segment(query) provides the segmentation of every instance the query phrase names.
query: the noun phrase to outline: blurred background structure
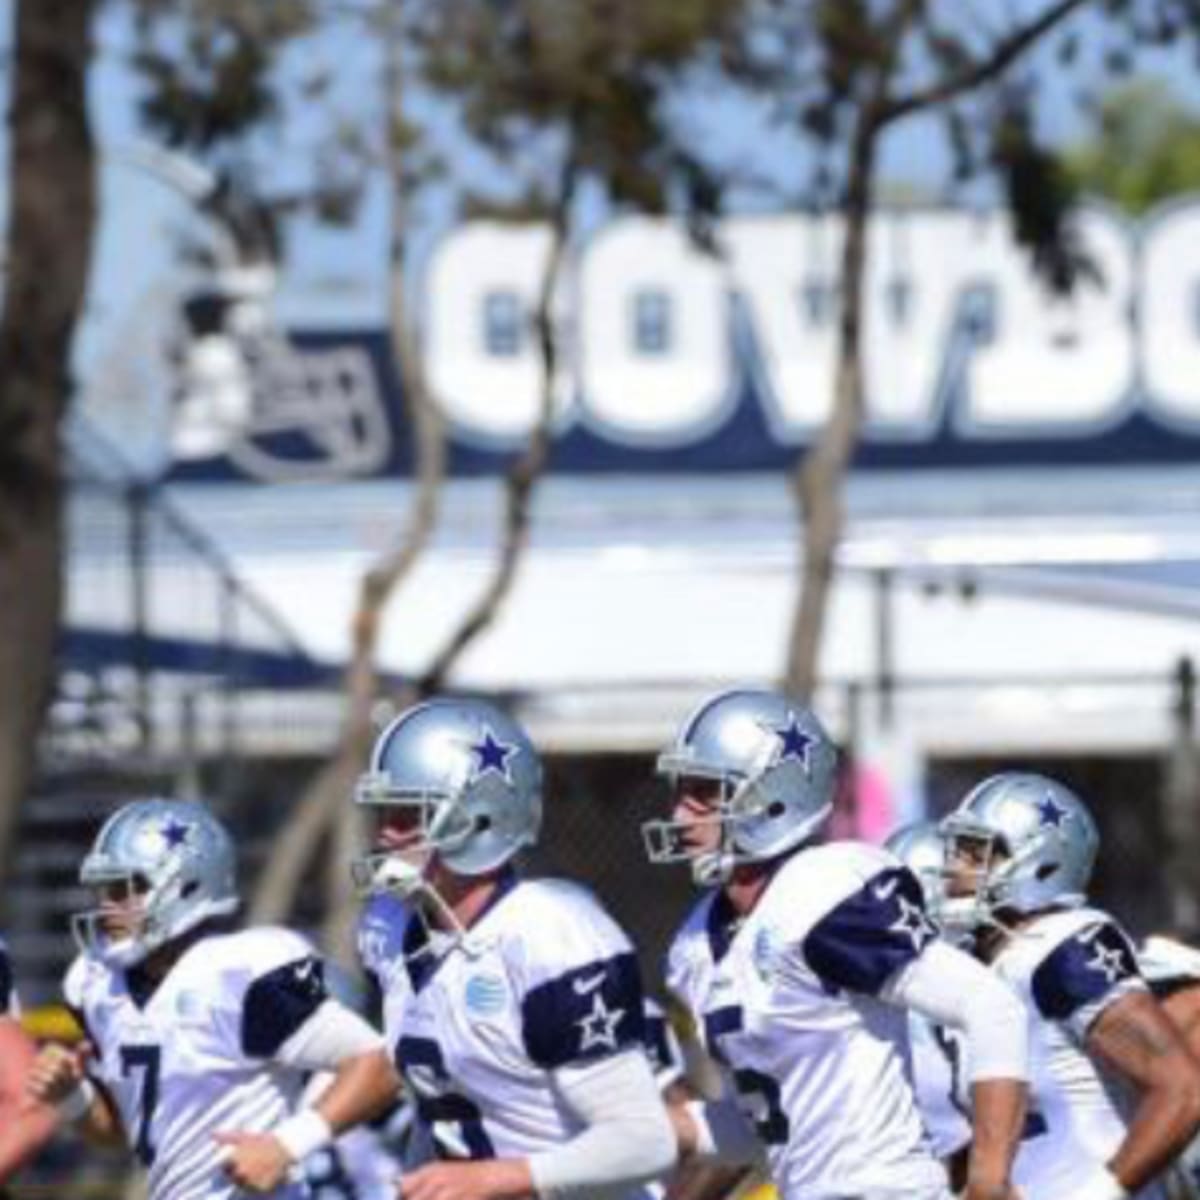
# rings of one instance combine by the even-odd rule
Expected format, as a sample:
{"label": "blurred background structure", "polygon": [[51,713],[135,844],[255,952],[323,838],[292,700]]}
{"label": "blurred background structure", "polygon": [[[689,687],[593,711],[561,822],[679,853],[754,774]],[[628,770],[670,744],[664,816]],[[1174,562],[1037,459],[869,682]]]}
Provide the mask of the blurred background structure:
{"label": "blurred background structure", "polygon": [[1200,15],[1191,0],[785,0],[282,0],[7,0],[5,285],[0,354],[0,917],[28,1006],[52,1004],[67,960],[79,856],[99,820],[126,797],[159,790],[207,798],[239,833],[250,914],[300,924],[346,961],[354,909],[345,866],[358,835],[348,796],[375,729],[396,707],[439,688],[494,696],[526,723],[551,764],[546,840],[535,866],[589,880],[641,939],[649,973],[688,900],[687,881],[646,867],[637,826],[662,803],[652,756],[694,701],[721,685],[778,683],[812,700],[846,751],[838,830],[880,840],[896,823],[948,809],[981,774],[1014,764],[1054,773],[1094,803],[1104,836],[1097,891],[1135,929],[1200,933],[1200,833],[1194,678],[1200,639]]}

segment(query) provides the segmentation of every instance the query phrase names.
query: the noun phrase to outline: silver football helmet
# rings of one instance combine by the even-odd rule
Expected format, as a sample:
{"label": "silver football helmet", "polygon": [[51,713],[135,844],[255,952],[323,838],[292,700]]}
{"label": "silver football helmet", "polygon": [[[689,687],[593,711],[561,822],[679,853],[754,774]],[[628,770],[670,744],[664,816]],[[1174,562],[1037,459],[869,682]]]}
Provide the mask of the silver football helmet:
{"label": "silver football helmet", "polygon": [[1086,902],[1086,893],[1099,844],[1098,830],[1086,806],[1071,790],[1051,779],[1034,773],[1002,773],[981,781],[942,823],[949,869],[969,846],[979,869],[974,895],[953,904],[953,920],[972,927],[997,923],[1004,912],[1030,913],[1051,907],[1078,907]]}
{"label": "silver football helmet", "polygon": [[437,698],[416,705],[395,718],[377,738],[368,771],[360,777],[355,794],[356,803],[378,810],[411,808],[415,817],[413,838],[402,848],[385,848],[356,861],[350,869],[361,892],[392,891],[405,897],[428,887],[426,875],[434,856],[455,875],[477,876],[506,864],[522,848],[536,843],[542,816],[542,769],[539,755],[520,725],[493,706],[478,700]]}
{"label": "silver football helmet", "polygon": [[208,919],[233,913],[239,905],[235,879],[235,850],[227,830],[206,807],[198,802],[156,798],[129,802],[106,820],[80,868],[80,884],[99,893],[100,907],[72,915],[72,930],[80,948],[113,966],[124,968],[140,963],[152,951],[182,936]]}
{"label": "silver football helmet", "polygon": [[940,827],[936,821],[920,821],[898,828],[886,840],[883,846],[910,869],[920,882],[928,910],[935,919],[939,919],[944,900],[944,843]]}
{"label": "silver football helmet", "polygon": [[815,716],[799,703],[769,691],[737,690],[720,693],[700,706],[683,725],[672,744],[657,758],[657,772],[673,783],[680,778],[699,778],[717,781],[722,789],[713,818],[721,830],[716,850],[697,854],[684,845],[685,824],[671,819],[646,822],[642,827],[649,859],[655,863],[690,861],[694,880],[706,887],[724,882],[737,863],[770,860],[799,845],[820,827],[832,810],[837,779],[837,751]]}

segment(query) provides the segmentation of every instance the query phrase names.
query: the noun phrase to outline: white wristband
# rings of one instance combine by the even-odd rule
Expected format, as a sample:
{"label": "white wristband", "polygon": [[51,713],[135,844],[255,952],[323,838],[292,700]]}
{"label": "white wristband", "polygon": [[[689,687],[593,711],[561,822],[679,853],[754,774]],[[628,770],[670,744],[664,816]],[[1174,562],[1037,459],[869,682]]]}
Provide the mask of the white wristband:
{"label": "white wristband", "polygon": [[87,1114],[98,1094],[95,1084],[88,1078],[84,1076],[79,1082],[75,1088],[60,1101],[57,1107],[63,1119],[70,1123],[77,1122]]}
{"label": "white wristband", "polygon": [[300,1162],[311,1154],[329,1144],[334,1138],[334,1133],[328,1121],[315,1108],[306,1108],[286,1119],[272,1129],[272,1134],[282,1145],[293,1162]]}

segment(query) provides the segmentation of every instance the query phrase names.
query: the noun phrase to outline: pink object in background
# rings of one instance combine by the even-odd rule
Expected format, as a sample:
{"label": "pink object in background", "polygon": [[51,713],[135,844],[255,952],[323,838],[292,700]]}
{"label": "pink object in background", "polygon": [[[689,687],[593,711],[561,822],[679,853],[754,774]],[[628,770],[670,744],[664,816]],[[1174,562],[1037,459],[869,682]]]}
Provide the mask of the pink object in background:
{"label": "pink object in background", "polygon": [[850,838],[863,840],[876,844],[882,843],[893,828],[895,819],[891,787],[883,771],[866,764],[859,763],[854,765],[843,777],[830,825],[831,839]]}

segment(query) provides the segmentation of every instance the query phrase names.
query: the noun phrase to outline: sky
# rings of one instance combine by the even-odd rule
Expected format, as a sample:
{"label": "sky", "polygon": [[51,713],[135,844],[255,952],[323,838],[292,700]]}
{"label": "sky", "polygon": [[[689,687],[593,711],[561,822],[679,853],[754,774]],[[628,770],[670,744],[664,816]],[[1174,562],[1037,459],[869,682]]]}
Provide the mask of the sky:
{"label": "sky", "polygon": [[[125,61],[132,37],[120,5],[109,5],[98,26],[95,70],[90,81],[91,104],[100,142],[109,151],[103,184],[102,222],[89,315],[80,345],[85,360],[113,344],[113,328],[125,327],[124,337],[155,336],[150,319],[158,307],[156,297],[175,273],[172,247],[180,230],[197,227],[176,177],[191,170],[185,162],[153,170],[131,163],[130,151],[144,141],[137,119],[137,82]],[[387,202],[382,187],[369,190],[353,228],[336,231],[310,220],[298,223],[292,233],[277,307],[285,324],[378,325],[386,309]],[[737,161],[749,144],[782,195],[801,193],[812,168],[811,156],[793,138],[768,127],[757,110],[731,96],[698,89],[686,99],[685,118],[726,161]],[[344,22],[337,30],[298,49],[284,66],[295,82],[325,66],[336,65],[336,83],[323,103],[349,115],[377,105],[378,53],[354,23]],[[948,172],[948,153],[934,121],[915,118],[890,135],[883,148],[882,178],[938,196]],[[1087,122],[1072,97],[1068,73],[1049,68],[1049,46],[1037,72],[1043,92],[1041,116],[1045,133],[1056,142],[1067,143],[1087,135]],[[263,136],[257,151],[277,182],[284,182],[312,160],[318,130],[301,103],[282,137]],[[1200,108],[1200,75],[1191,54],[1177,48],[1143,57],[1142,72],[1164,78],[1183,101]],[[417,249],[418,266],[456,218],[453,202],[443,193],[426,206]],[[1083,73],[1094,70],[1103,48],[1095,21],[1080,19]],[[452,140],[448,143],[466,177],[479,176],[488,169]],[[13,0],[0,0],[0,32],[10,47]],[[1017,14],[1041,9],[1043,0],[1009,0],[1006,10]],[[762,197],[739,196],[740,207],[762,206]],[[440,121],[440,114],[428,107],[422,115]]]}

